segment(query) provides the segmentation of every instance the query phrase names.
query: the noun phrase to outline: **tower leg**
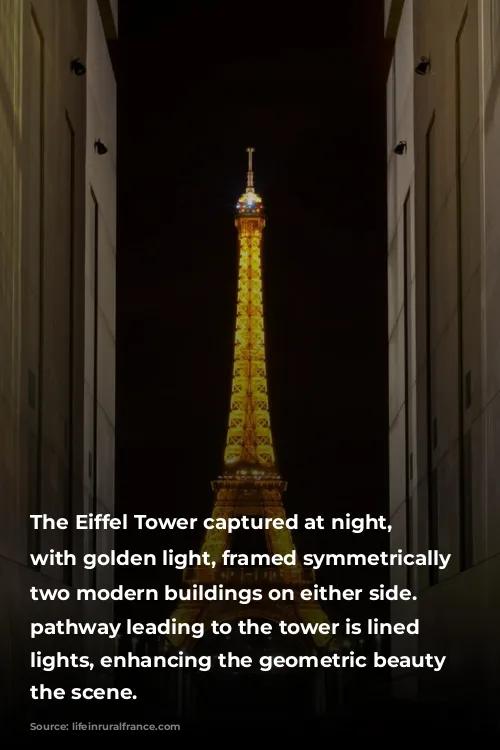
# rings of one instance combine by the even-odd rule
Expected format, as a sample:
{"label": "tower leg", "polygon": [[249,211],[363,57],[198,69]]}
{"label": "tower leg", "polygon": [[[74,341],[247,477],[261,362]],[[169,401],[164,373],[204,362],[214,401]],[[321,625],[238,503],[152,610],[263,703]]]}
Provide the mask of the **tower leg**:
{"label": "tower leg", "polygon": [[193,693],[192,674],[183,668],[178,668],[177,683],[177,716],[180,718],[191,718],[193,714]]}
{"label": "tower leg", "polygon": [[184,678],[184,717],[189,719],[192,715],[192,676],[190,671],[186,671]]}
{"label": "tower leg", "polygon": [[315,707],[315,712],[316,716],[324,716],[326,712],[326,696],[325,673],[323,669],[319,669],[316,678],[316,690],[315,692],[316,696]]}
{"label": "tower leg", "polygon": [[178,668],[177,693],[177,715],[180,719],[183,715],[184,703],[183,699],[184,687],[184,676],[182,667]]}
{"label": "tower leg", "polygon": [[342,706],[344,702],[344,678],[343,671],[341,667],[336,670],[337,674],[337,690],[338,706]]}

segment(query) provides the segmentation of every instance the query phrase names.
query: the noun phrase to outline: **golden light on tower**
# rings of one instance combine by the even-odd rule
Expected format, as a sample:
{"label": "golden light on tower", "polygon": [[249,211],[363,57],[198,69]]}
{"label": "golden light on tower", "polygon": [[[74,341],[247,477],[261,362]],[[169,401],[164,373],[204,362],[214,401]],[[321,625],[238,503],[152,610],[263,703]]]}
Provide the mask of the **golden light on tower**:
{"label": "golden light on tower", "polygon": [[[304,569],[298,557],[290,530],[285,526],[286,516],[282,497],[287,485],[278,470],[271,429],[267,386],[262,277],[262,236],[265,222],[262,198],[255,192],[252,160],[254,149],[248,148],[247,188],[237,203],[235,224],[238,231],[239,264],[232,386],[223,473],[212,485],[214,492],[213,527],[206,532],[201,551],[209,554],[214,564],[213,568],[200,566],[184,571],[183,580],[188,586],[198,585],[223,584],[233,588],[292,588],[296,593],[293,601],[273,601],[264,599],[257,609],[223,601],[205,602],[192,600],[181,604],[173,614],[178,622],[219,621],[250,617],[292,622],[327,623],[328,619],[318,602],[300,598],[300,590],[315,585],[315,571]],[[267,550],[271,556],[296,554],[296,566],[262,567],[227,567],[222,564],[224,550],[230,549],[234,540],[227,530],[226,519],[244,516],[262,517],[266,519],[283,519],[282,528],[269,527],[265,532]],[[181,635],[169,637],[173,646],[187,648],[191,638]],[[323,647],[331,640],[331,636],[316,632],[313,637],[314,646]]]}
{"label": "golden light on tower", "polygon": [[255,149],[247,149],[249,159],[246,190],[237,204],[237,217],[235,223],[238,230],[239,252],[239,270],[233,378],[228,431],[224,460],[225,468],[245,471],[247,464],[268,470],[275,467],[275,459],[270,422],[266,369],[265,342],[261,263],[262,249],[262,233],[265,226],[262,199],[255,191],[253,181],[252,155]]}

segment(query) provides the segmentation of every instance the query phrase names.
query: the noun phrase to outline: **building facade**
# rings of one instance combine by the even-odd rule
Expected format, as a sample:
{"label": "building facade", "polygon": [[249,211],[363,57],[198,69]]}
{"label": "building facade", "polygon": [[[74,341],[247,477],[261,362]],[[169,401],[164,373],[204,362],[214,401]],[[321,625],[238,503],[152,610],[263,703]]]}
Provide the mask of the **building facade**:
{"label": "building facade", "polygon": [[[429,699],[486,703],[499,694],[500,564],[500,326],[500,213],[497,208],[500,151],[500,5],[498,0],[386,0],[386,36],[394,40],[394,51],[387,86],[388,233],[390,426],[390,500],[393,548],[422,553],[431,548],[452,556],[446,569],[394,569],[393,582],[412,589],[418,600],[393,607],[393,620],[419,619],[420,636],[393,639],[394,654],[430,653],[448,657],[441,673],[423,669],[394,672],[394,692],[403,697],[422,695]],[[393,149],[402,142],[399,155]]]}
{"label": "building facade", "polygon": [[[116,352],[116,182],[117,136],[116,83],[109,46],[118,36],[118,3],[87,0],[86,109],[85,213],[86,217],[85,250],[85,269],[84,444],[84,505],[88,512],[114,514],[115,462],[115,374]],[[113,532],[108,530],[95,532],[85,536],[87,552],[107,553],[113,548]],[[88,587],[110,589],[113,583],[113,567],[86,571]],[[113,622],[113,607],[111,602],[102,602],[89,608],[89,615],[99,621]],[[99,656],[110,651],[110,638],[93,638],[89,642],[96,665]],[[96,146],[98,142],[108,150],[102,155]]]}
{"label": "building facade", "polygon": [[[0,531],[0,591],[2,616],[0,625],[1,709],[12,717],[30,703],[29,685],[64,683],[66,670],[51,672],[30,669],[30,650],[49,654],[82,649],[71,637],[30,641],[28,623],[87,617],[75,600],[49,604],[32,600],[30,587],[50,589],[83,585],[87,577],[81,566],[63,568],[33,563],[33,555],[64,549],[79,555],[93,544],[104,544],[83,534],[57,530],[38,532],[33,529],[29,515],[43,513],[53,517],[72,517],[99,505],[112,510],[114,486],[114,357],[115,133],[116,125],[114,82],[106,41],[113,16],[112,3],[93,0],[0,0],[0,489],[2,504]],[[91,270],[87,261],[101,225],[107,239],[99,241],[100,282],[97,306],[89,296]],[[87,374],[96,370],[98,390],[93,411],[88,407]],[[89,223],[90,189],[99,202],[100,222]],[[106,142],[108,153],[98,158],[93,146],[96,139]],[[97,346],[90,345],[88,331],[97,329]],[[87,477],[91,469],[98,479],[90,485]],[[87,415],[97,413],[97,430]],[[92,311],[99,309],[99,322],[95,326]],[[84,67],[72,64],[77,58]]]}

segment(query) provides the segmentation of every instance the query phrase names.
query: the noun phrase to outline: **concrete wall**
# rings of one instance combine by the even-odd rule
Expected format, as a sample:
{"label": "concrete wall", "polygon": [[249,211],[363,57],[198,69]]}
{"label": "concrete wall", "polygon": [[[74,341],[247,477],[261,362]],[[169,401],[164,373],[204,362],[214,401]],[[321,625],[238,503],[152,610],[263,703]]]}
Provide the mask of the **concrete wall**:
{"label": "concrete wall", "polygon": [[389,39],[395,39],[398,29],[403,7],[405,0],[384,0],[384,30],[385,36]]}
{"label": "concrete wall", "polygon": [[[411,339],[412,388],[409,431],[396,427],[403,403],[404,359],[400,353],[404,334],[389,345],[391,380],[391,506],[395,546],[413,543],[416,552],[432,548],[452,555],[450,566],[434,577],[423,567],[414,579],[421,629],[419,652],[448,656],[446,667],[440,674],[421,669],[418,674],[419,692],[428,699],[484,700],[498,690],[500,587],[498,555],[500,543],[500,471],[498,459],[500,442],[500,333],[498,325],[500,306],[500,217],[497,205],[500,150],[499,74],[500,3],[496,0],[421,0],[413,5],[413,44],[404,20],[409,9],[406,1],[397,34],[393,68],[396,72],[396,112],[398,96],[398,44],[413,50],[412,69],[422,54],[432,60],[429,76],[413,76],[413,146],[401,160],[408,160],[407,173],[414,169],[414,276],[410,279],[415,317]],[[394,177],[389,170],[389,249],[397,245],[394,234],[402,192],[408,182],[394,187]],[[390,269],[390,324],[401,308],[399,288]],[[415,681],[395,673],[395,687],[403,693],[405,681],[412,695]],[[412,508],[403,521],[402,509],[411,497]],[[412,479],[408,481],[408,454],[412,455]],[[394,138],[411,140],[398,131]],[[404,101],[406,89],[402,85],[400,97]],[[392,100],[388,96],[388,112],[392,112]]]}
{"label": "concrete wall", "polygon": [[110,0],[111,11],[113,18],[116,31],[118,31],[118,0]]}
{"label": "concrete wall", "polygon": [[[85,445],[83,455],[85,504],[91,513],[114,513],[115,454],[115,365],[116,335],[115,317],[116,299],[116,84],[108,50],[107,41],[97,0],[88,0],[87,31],[87,143],[86,176],[85,311]],[[107,552],[113,548],[113,532],[100,531],[94,536],[89,534],[90,551]],[[111,588],[113,580],[113,568],[101,568],[95,576],[92,571],[87,572],[88,584],[103,588]],[[107,621],[113,618],[113,606],[100,604],[94,616]],[[94,146],[96,140],[100,140],[108,150],[105,155],[97,155]],[[93,638],[91,644],[99,653],[101,648],[109,648],[110,640],[105,638],[100,646]]]}
{"label": "concrete wall", "polygon": [[[416,321],[415,300],[416,280],[414,226],[414,88],[413,0],[406,0],[401,11],[392,61],[387,83],[388,278],[389,394],[390,511],[392,528],[391,539],[391,551],[413,550],[414,540],[409,538],[413,528],[413,483],[410,477],[410,461],[414,467],[417,461],[417,452],[414,448],[416,425],[416,375],[415,330]],[[392,639],[392,654],[413,654],[418,648],[417,639],[407,636],[400,636]],[[404,602],[392,606],[393,620],[400,623],[416,618],[416,605]],[[407,696],[410,690],[415,690],[415,685],[401,679],[404,675],[398,670],[394,670],[394,685],[400,695]],[[404,568],[393,568],[392,573],[392,584],[411,588],[413,584]],[[397,156],[393,150],[398,141],[407,141],[407,152]]]}
{"label": "concrete wall", "polygon": [[[2,501],[2,522],[0,526],[0,590],[2,598],[0,632],[2,708],[11,716],[29,700],[29,684],[50,683],[55,675],[29,669],[29,622],[55,619],[63,613],[62,607],[37,604],[30,599],[29,586],[47,588],[78,583],[79,572],[46,566],[36,571],[30,563],[30,553],[64,548],[79,551],[74,537],[63,532],[31,533],[28,515],[42,511],[60,517],[83,511],[81,455],[83,431],[83,295],[85,204],[85,83],[70,72],[70,60],[85,56],[86,40],[85,4],[75,0],[60,3],[55,0],[0,0],[0,158],[1,162],[0,229],[0,482]],[[77,609],[68,602],[63,610],[70,616],[78,616]],[[41,647],[44,652],[54,652],[54,644],[48,638]],[[69,637],[59,649],[74,646]],[[57,679],[64,684],[64,674]]]}
{"label": "concrete wall", "polygon": [[[428,341],[424,333],[417,340],[422,410],[420,442],[428,453],[428,462],[419,464],[419,546],[438,547],[442,553],[452,553],[451,564],[434,581],[421,575],[420,586],[421,649],[439,651],[448,656],[447,669],[438,679],[433,673],[421,672],[420,687],[429,696],[447,695],[467,699],[486,691],[483,657],[487,622],[474,590],[481,591],[480,580],[488,586],[488,572],[476,567],[486,558],[483,471],[483,339],[481,315],[481,135],[479,99],[479,3],[446,1],[438,9],[429,1],[415,7],[415,45],[432,59],[432,74],[416,90],[415,106],[418,176],[417,199],[419,206],[417,245],[417,262],[427,269],[429,290],[422,279],[420,299],[430,301],[423,316],[428,320]],[[430,509],[424,508],[430,495]]]}
{"label": "concrete wall", "polygon": [[118,37],[118,0],[95,0],[95,3],[98,7],[102,25],[104,29],[105,35],[108,40],[116,40]]}
{"label": "concrete wall", "polygon": [[[96,494],[96,510],[114,512],[114,463],[116,131],[116,90],[98,3],[79,0],[0,0],[0,491],[3,505],[0,527],[0,713],[10,718],[35,709],[28,692],[31,684],[70,686],[86,680],[90,675],[69,670],[41,672],[30,669],[29,622],[64,618],[87,619],[93,615],[70,601],[58,605],[32,602],[29,587],[49,588],[90,584],[90,575],[79,568],[32,567],[29,554],[62,548],[79,554],[96,546],[98,551],[109,548],[112,539],[60,532],[31,533],[28,515],[43,512],[56,517],[92,511]],[[85,645],[68,637],[34,642],[43,653],[82,651]],[[70,64],[77,56],[87,65],[87,76],[74,76]],[[98,240],[97,305],[94,305],[94,239]],[[101,158],[93,152],[96,137],[106,144],[109,152]],[[97,367],[94,379],[94,310],[97,310]],[[98,233],[94,231],[91,190],[98,203]],[[109,586],[112,581],[108,570],[96,580],[98,586]]]}

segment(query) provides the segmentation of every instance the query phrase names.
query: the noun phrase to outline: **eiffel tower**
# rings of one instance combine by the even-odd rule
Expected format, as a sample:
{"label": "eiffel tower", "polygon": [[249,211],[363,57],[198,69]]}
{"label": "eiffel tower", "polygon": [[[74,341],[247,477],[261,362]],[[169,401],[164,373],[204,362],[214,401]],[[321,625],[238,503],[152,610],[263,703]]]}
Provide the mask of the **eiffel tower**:
{"label": "eiffel tower", "polygon": [[[206,631],[212,621],[220,622],[251,618],[274,622],[301,623],[328,623],[328,619],[318,602],[303,600],[300,595],[301,589],[312,589],[315,582],[314,571],[304,569],[297,555],[290,530],[285,526],[286,518],[283,501],[286,484],[278,470],[270,423],[267,384],[261,264],[263,231],[265,224],[262,198],[255,192],[252,163],[253,148],[248,148],[247,188],[237,204],[235,225],[238,231],[239,247],[239,272],[232,390],[223,474],[212,483],[215,499],[212,517],[214,527],[206,532],[201,552],[208,553],[215,567],[201,566],[184,570],[183,587],[219,585],[237,589],[262,589],[263,597],[260,602],[240,605],[233,601],[182,601],[172,615],[180,623],[204,622]],[[227,531],[227,519],[243,516],[282,520],[281,528],[270,527],[262,532],[251,530],[248,537],[250,545],[261,533],[268,555],[295,555],[296,561],[293,566],[261,567],[230,567],[222,563],[225,550],[234,550],[235,535]],[[271,601],[266,597],[269,589],[293,589],[294,601]],[[169,636],[170,647],[188,650],[194,645],[190,635]],[[331,635],[316,633],[311,638],[311,651],[324,648],[332,639]]]}

